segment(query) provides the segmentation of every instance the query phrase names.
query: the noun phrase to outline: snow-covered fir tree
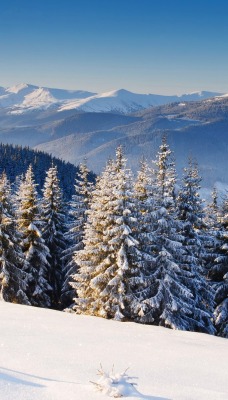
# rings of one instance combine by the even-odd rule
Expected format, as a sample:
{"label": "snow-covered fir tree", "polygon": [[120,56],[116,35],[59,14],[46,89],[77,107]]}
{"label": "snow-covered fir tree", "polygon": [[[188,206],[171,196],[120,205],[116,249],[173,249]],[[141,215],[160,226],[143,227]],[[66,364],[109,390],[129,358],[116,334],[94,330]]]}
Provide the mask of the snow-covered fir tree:
{"label": "snow-covered fir tree", "polygon": [[[148,172],[145,176],[145,167],[139,175],[137,181],[142,183],[136,185],[136,190],[137,196],[140,200],[140,192],[145,193],[140,186],[146,188],[146,193],[141,199],[141,207],[144,217],[141,225],[143,228],[139,234],[143,237],[144,249],[153,256],[154,262],[150,262],[149,269],[150,283],[144,292],[143,306],[141,315],[139,320],[144,323],[159,323],[160,314],[162,313],[162,305],[164,302],[163,297],[161,300],[162,304],[157,300],[155,305],[154,298],[156,299],[156,290],[159,290],[159,284],[162,283],[163,275],[157,278],[157,275],[160,268],[158,261],[158,257],[162,252],[164,246],[161,242],[166,235],[165,228],[167,228],[167,236],[171,230],[171,226],[168,228],[168,224],[175,224],[174,219],[171,213],[171,206],[173,206],[173,198],[175,178],[175,172],[174,165],[170,160],[171,152],[164,137],[155,164],[156,168],[153,172],[153,176],[150,177],[150,186],[148,191]],[[165,264],[163,272],[165,273]]]}
{"label": "snow-covered fir tree", "polygon": [[134,186],[134,195],[137,214],[137,221],[138,219],[137,229],[135,229],[135,234],[137,239],[140,244],[141,256],[142,256],[141,263],[141,283],[137,289],[136,295],[140,303],[140,309],[136,319],[138,321],[144,321],[145,316],[143,312],[147,310],[147,307],[144,301],[147,299],[150,294],[150,289],[153,278],[152,271],[155,261],[152,244],[153,242],[153,235],[152,231],[153,227],[153,215],[155,204],[155,200],[154,196],[155,192],[154,171],[145,160],[141,161],[140,166]]}
{"label": "snow-covered fir tree", "polygon": [[43,190],[42,213],[42,232],[45,243],[49,250],[49,253],[47,257],[49,263],[48,276],[48,280],[49,284],[52,288],[51,303],[52,308],[60,308],[60,301],[62,282],[63,267],[62,254],[66,245],[66,241],[64,236],[66,219],[64,213],[64,208],[62,192],[59,185],[57,166],[52,165],[47,172]]}
{"label": "snow-covered fir tree", "polygon": [[[207,203],[204,212],[204,226],[206,226],[206,230],[207,240],[202,242],[202,247],[206,250],[204,254],[204,263],[205,275],[207,279],[208,279],[213,291],[214,286],[213,282],[210,278],[212,269],[216,263],[215,260],[220,253],[220,248],[219,250],[221,244],[219,236],[220,235],[221,227],[220,223],[221,219],[221,211],[218,202],[218,193],[216,188],[213,188],[211,195],[212,200],[208,205]],[[205,227],[204,229],[204,239],[205,237]]]}
{"label": "snow-covered fir tree", "polygon": [[140,264],[141,253],[138,248],[138,243],[135,239],[133,231],[137,223],[135,216],[132,189],[132,182],[121,147],[116,151],[116,160],[108,163],[106,169],[98,179],[95,189],[92,194],[88,215],[88,219],[85,225],[84,249],[77,252],[76,261],[80,268],[74,278],[78,296],[75,300],[76,304],[75,309],[79,313],[84,313],[119,320],[126,318],[134,318],[134,313],[138,312],[140,306],[137,299],[134,295],[135,290],[141,277]]}
{"label": "snow-covered fir tree", "polygon": [[181,228],[181,232],[184,238],[182,242],[186,252],[184,257],[185,265],[184,267],[191,273],[194,284],[191,289],[194,296],[195,305],[196,309],[201,310],[202,314],[207,313],[210,317],[208,321],[204,318],[205,327],[209,326],[209,334],[211,327],[211,319],[214,303],[213,289],[212,291],[205,273],[205,262],[208,262],[210,255],[209,247],[214,243],[213,237],[207,232],[204,220],[203,202],[199,193],[201,178],[199,174],[197,163],[189,159],[188,167],[184,168],[183,178],[177,199],[178,217],[182,224]]}
{"label": "snow-covered fir tree", "polygon": [[164,135],[162,139],[162,143],[160,146],[156,159],[154,163],[155,164],[154,175],[154,183],[157,188],[157,192],[156,194],[158,203],[162,204],[164,203],[168,209],[173,209],[174,205],[174,201],[176,197],[176,182],[177,178],[174,157],[173,153],[170,148],[167,142],[167,139]]}
{"label": "snow-covered fir tree", "polygon": [[218,191],[216,187],[214,187],[211,194],[211,201],[207,206],[205,210],[206,218],[206,222],[209,227],[215,230],[218,224],[219,214],[220,211],[219,206]]}
{"label": "snow-covered fir tree", "polygon": [[72,197],[72,201],[70,203],[69,215],[68,230],[65,235],[68,245],[67,249],[63,253],[63,261],[64,265],[63,274],[63,281],[61,299],[62,308],[70,307],[74,303],[75,291],[72,275],[75,275],[78,267],[75,258],[75,253],[83,248],[83,239],[84,227],[87,216],[86,212],[88,209],[89,201],[91,196],[92,184],[89,180],[89,174],[90,172],[85,161],[79,165],[79,172],[76,178],[75,187],[75,193]]}
{"label": "snow-covered fir tree", "polygon": [[147,162],[144,159],[140,164],[140,168],[138,172],[136,180],[134,184],[134,195],[139,223],[138,236],[139,234],[141,244],[145,252],[151,253],[151,249],[147,245],[151,242],[150,238],[151,228],[150,221],[151,223],[151,212],[154,206],[154,198],[153,196],[154,188],[151,169],[149,167]]}
{"label": "snow-covered fir tree", "polygon": [[152,172],[146,160],[144,158],[140,163],[140,167],[137,173],[136,182],[135,180],[134,187],[134,194],[137,199],[141,202],[141,211],[142,213],[146,212],[146,208],[144,204],[144,202],[149,198],[147,197],[152,196],[151,190],[152,182]]}
{"label": "snow-covered fir tree", "polygon": [[184,170],[183,177],[177,200],[177,206],[178,218],[182,223],[182,233],[184,236],[184,244],[190,254],[194,254],[195,262],[202,267],[207,256],[205,247],[210,244],[210,237],[208,237],[206,230],[206,226],[204,222],[204,218],[205,216],[203,208],[203,202],[199,194],[201,178],[199,174],[197,163],[190,158],[188,161],[188,166]]}
{"label": "snow-covered fir tree", "polygon": [[19,190],[21,185],[25,178],[25,177],[23,174],[21,175],[16,176],[15,181],[12,183],[11,188],[11,197],[13,206],[16,211],[19,208],[20,204]]}
{"label": "snow-covered fir tree", "polygon": [[17,227],[15,214],[11,202],[11,189],[10,184],[4,172],[0,178],[0,298],[5,301],[29,305],[30,303],[26,294],[30,277],[26,272],[26,264],[20,244],[20,236]]}
{"label": "snow-covered fir tree", "polygon": [[216,307],[214,313],[214,320],[215,326],[217,330],[217,335],[228,338],[228,196],[227,194],[223,201],[219,219],[220,229],[217,224],[217,228],[216,237],[218,241],[218,245],[216,251],[216,256],[213,263],[211,263],[208,275],[215,290],[215,297]]}
{"label": "snow-covered fir tree", "polygon": [[184,172],[181,186],[178,195],[178,215],[180,220],[184,222],[184,228],[188,231],[189,226],[189,230],[194,229],[196,233],[201,229],[203,222],[204,213],[202,200],[199,193],[200,187],[200,183],[202,179],[199,174],[197,163],[190,158],[188,161],[188,167],[184,168]]}
{"label": "snow-covered fir tree", "polygon": [[18,213],[18,227],[22,237],[22,247],[27,263],[27,272],[32,276],[27,292],[28,298],[32,306],[51,307],[51,295],[52,289],[48,281],[48,277],[50,265],[47,260],[49,253],[49,251],[42,237],[41,229],[39,229],[41,217],[39,208],[37,195],[32,166],[30,166],[27,171],[24,181],[20,185],[19,193],[20,203]]}
{"label": "snow-covered fir tree", "polygon": [[198,331],[213,333],[213,327],[210,320],[211,314],[205,309],[205,305],[200,303],[197,293],[197,284],[194,283],[194,279],[198,277],[195,270],[189,267],[187,260],[188,251],[184,245],[184,237],[181,233],[181,223],[177,220],[176,197],[176,176],[175,167],[172,157],[172,153],[164,137],[155,163],[156,167],[155,174],[156,191],[153,195],[154,199],[153,207],[150,212],[151,222],[150,230],[151,250],[154,257],[154,261],[151,265],[151,283],[149,287],[146,291],[147,298],[143,301],[144,305],[143,314],[140,319],[143,323],[152,323],[175,329]]}

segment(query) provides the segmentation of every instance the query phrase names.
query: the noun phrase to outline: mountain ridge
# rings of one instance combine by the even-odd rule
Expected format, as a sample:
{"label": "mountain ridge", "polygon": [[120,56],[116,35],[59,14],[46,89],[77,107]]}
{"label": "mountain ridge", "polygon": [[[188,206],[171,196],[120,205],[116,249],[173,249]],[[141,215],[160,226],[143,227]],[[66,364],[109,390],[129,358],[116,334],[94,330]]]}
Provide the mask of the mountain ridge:
{"label": "mountain ridge", "polygon": [[[27,93],[22,101],[28,101],[27,108],[28,112],[12,114],[12,107],[0,108],[0,142],[5,143],[10,143],[33,147],[59,157],[76,165],[87,157],[89,168],[98,173],[102,170],[108,158],[113,157],[115,153],[115,149],[120,143],[124,146],[130,167],[136,172],[142,155],[149,160],[154,159],[163,135],[167,135],[170,144],[175,153],[178,172],[181,173],[189,156],[196,158],[203,176],[205,187],[210,188],[218,181],[220,185],[228,185],[228,178],[226,174],[228,167],[227,153],[228,147],[228,95],[203,98],[209,93],[197,92],[197,99],[193,101],[187,101],[179,97],[177,101],[144,108],[135,105],[131,106],[132,96],[145,96],[138,94],[132,94],[124,89],[91,96],[88,91],[84,99],[77,99],[78,104],[90,104],[97,100],[106,104],[106,111],[101,111],[102,107],[96,112],[82,110],[78,108],[59,111],[51,91],[44,88],[31,87],[31,93],[27,94],[28,88],[25,84],[11,88],[12,96],[20,96],[20,93]],[[128,113],[118,110],[110,111],[117,102],[122,103],[125,108],[135,112]],[[49,101],[50,106],[37,107],[37,99],[38,104]],[[186,94],[188,100],[196,95],[196,94]],[[62,92],[57,92],[59,97],[67,95]],[[61,105],[66,104],[65,100],[59,100]],[[107,109],[107,97],[109,102],[110,110]],[[72,101],[67,99],[68,106]],[[125,103],[127,97],[131,98]],[[33,101],[35,106],[31,106]]]}
{"label": "mountain ridge", "polygon": [[69,135],[61,135],[58,131],[58,137],[53,136],[50,140],[35,147],[76,164],[87,158],[89,167],[98,173],[102,170],[107,159],[114,156],[116,147],[120,144],[124,147],[129,166],[136,172],[139,165],[140,158],[144,157],[149,161],[154,159],[163,135],[165,134],[175,155],[178,172],[181,176],[182,170],[186,165],[189,156],[197,159],[203,178],[203,185],[207,188],[211,188],[216,183],[220,182],[220,185],[228,185],[228,180],[226,172],[228,167],[227,153],[228,145],[228,137],[226,133],[228,129],[228,97],[222,97],[219,102],[216,98],[209,102],[205,99],[198,102],[190,102],[184,106],[180,106],[180,103],[173,103],[144,110],[130,115],[136,119],[129,120],[129,123],[116,125],[107,129],[101,129],[103,125],[95,125],[98,129],[83,131],[75,124],[73,129],[69,130]]}
{"label": "mountain ridge", "polygon": [[57,111],[61,112],[69,110],[76,110],[88,112],[111,112],[128,113],[154,106],[165,104],[176,101],[195,101],[218,96],[225,95],[223,93],[204,91],[195,92],[181,95],[172,95],[150,94],[135,93],[122,88],[122,89],[99,93],[95,93],[81,90],[69,90],[54,88],[50,88],[23,83],[7,88],[0,87],[0,108],[6,108],[8,113],[15,114],[22,114],[31,111],[42,109],[56,108]]}

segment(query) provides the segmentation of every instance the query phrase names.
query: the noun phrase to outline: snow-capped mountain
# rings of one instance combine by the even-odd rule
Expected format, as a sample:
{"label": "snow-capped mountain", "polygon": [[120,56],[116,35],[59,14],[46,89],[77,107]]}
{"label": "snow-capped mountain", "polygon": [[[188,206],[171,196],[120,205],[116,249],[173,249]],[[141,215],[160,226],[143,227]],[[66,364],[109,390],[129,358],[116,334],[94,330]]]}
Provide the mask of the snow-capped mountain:
{"label": "snow-capped mountain", "polygon": [[55,89],[44,87],[39,87],[34,85],[26,84],[19,84],[12,87],[6,88],[0,87],[0,108],[9,108],[9,112],[13,114],[19,114],[23,113],[27,111],[33,111],[39,109],[46,109],[54,105],[59,106],[66,101],[68,102],[71,99],[82,99],[93,96],[96,93],[79,90],[75,90]]}
{"label": "snow-capped mountain", "polygon": [[124,90],[120,90],[98,94],[82,91],[71,91],[60,89],[41,88],[32,85],[22,84],[6,89],[0,87],[0,141],[5,144],[10,143],[38,148],[77,165],[86,157],[88,161],[88,166],[95,172],[100,172],[109,158],[114,156],[116,147],[121,143],[124,147],[129,163],[133,170],[137,171],[139,159],[144,156],[149,160],[154,159],[163,134],[166,134],[170,144],[175,153],[178,171],[180,174],[190,154],[198,160],[205,187],[210,189],[217,181],[222,185],[228,185],[227,171],[228,165],[227,157],[228,137],[226,133],[228,129],[228,96],[210,92],[199,92],[177,96],[166,96],[138,94]]}
{"label": "snow-capped mountain", "polygon": [[179,96],[167,96],[152,94],[141,94],[133,93],[124,89],[119,89],[121,90],[112,91],[92,96],[82,100],[70,101],[60,107],[59,111],[70,110],[72,109],[89,112],[113,112],[128,113],[136,111],[142,109],[148,108],[152,106],[156,106],[170,103],[175,102],[190,101],[194,101],[201,100],[212,97],[222,95],[218,93],[208,92],[197,92],[190,94],[186,94]]}
{"label": "snow-capped mountain", "polygon": [[60,111],[75,109],[88,112],[112,112],[129,113],[137,110],[147,108],[159,104],[163,104],[167,102],[173,101],[173,97],[152,95],[148,94],[139,94],[133,93],[124,89],[119,90],[111,91],[92,96],[82,100],[74,101],[70,101],[63,105],[59,110]]}
{"label": "snow-capped mountain", "polygon": [[33,91],[26,95],[25,94],[24,100],[20,103],[19,107],[15,110],[16,113],[23,112],[23,110],[32,110],[38,108],[47,108],[51,105],[56,103],[56,100],[47,89],[42,88],[38,88]]}
{"label": "snow-capped mountain", "polygon": [[89,112],[116,112],[124,114],[154,106],[165,104],[173,102],[194,101],[201,100],[221,95],[220,93],[210,92],[197,92],[189,94],[185,94],[180,96],[166,96],[154,94],[139,94],[128,91],[124,89],[116,90],[99,94],[80,90],[73,90],[55,89],[44,87],[40,87],[27,84],[21,84],[5,89],[0,86],[0,108],[8,108],[8,113],[15,114],[22,114],[29,111],[35,111],[41,109],[55,108],[59,112],[74,110]]}

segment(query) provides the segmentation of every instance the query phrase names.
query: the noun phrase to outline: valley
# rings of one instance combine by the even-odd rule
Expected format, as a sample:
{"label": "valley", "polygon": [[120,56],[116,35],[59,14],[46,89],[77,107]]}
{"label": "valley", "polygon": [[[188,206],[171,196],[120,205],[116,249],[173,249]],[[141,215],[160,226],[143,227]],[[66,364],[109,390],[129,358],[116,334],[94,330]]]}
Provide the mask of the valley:
{"label": "valley", "polygon": [[60,89],[39,88],[32,85],[19,85],[8,89],[1,89],[0,98],[0,139],[2,143],[9,143],[27,146],[50,153],[54,156],[77,165],[86,158],[90,169],[97,173],[101,171],[109,157],[113,157],[116,148],[119,144],[123,145],[130,167],[136,172],[140,159],[144,157],[149,160],[153,160],[161,141],[162,136],[166,135],[175,156],[178,172],[180,175],[189,157],[197,159],[203,179],[203,186],[209,190],[216,184],[225,188],[228,183],[226,172],[228,165],[227,157],[228,141],[227,131],[228,125],[228,96],[211,92],[197,92],[192,94],[179,96],[146,95],[133,93],[123,90],[105,93],[99,95],[81,90],[71,91]]}

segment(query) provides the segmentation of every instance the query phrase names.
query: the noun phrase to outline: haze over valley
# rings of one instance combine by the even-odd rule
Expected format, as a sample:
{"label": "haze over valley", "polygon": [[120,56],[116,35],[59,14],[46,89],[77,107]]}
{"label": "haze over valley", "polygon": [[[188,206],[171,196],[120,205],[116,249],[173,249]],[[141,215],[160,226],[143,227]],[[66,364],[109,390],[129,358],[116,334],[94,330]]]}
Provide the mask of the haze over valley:
{"label": "haze over valley", "polygon": [[228,183],[226,172],[228,165],[227,157],[228,141],[227,133],[228,117],[228,94],[207,91],[188,94],[170,96],[154,94],[141,94],[133,93],[123,89],[99,94],[82,90],[74,90],[54,89],[25,84],[19,84],[9,88],[0,88],[0,139],[2,143],[12,143],[39,149],[77,165],[86,158],[91,169],[97,173],[101,171],[109,157],[113,157],[116,148],[119,144],[123,145],[131,168],[136,171],[141,158],[145,157],[149,161],[154,158],[160,144],[162,136],[166,135],[174,153],[179,174],[186,163],[188,157],[195,158],[199,164],[200,171],[203,177],[203,186],[209,189],[216,183],[219,188],[224,188]]}

